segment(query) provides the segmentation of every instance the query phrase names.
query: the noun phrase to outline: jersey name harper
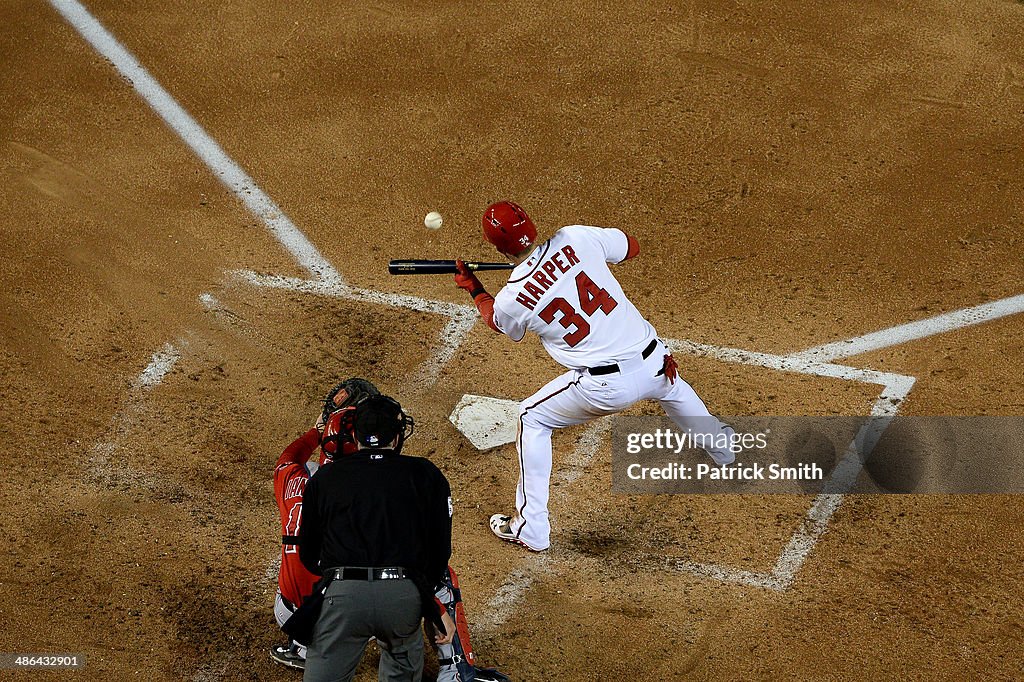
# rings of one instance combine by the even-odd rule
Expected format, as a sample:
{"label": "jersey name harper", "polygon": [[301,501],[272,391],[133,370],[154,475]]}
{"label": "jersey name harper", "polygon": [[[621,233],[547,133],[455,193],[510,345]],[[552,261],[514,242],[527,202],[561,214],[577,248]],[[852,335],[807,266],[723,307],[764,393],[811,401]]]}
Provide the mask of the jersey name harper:
{"label": "jersey name harper", "polygon": [[627,298],[608,267],[608,263],[620,263],[626,256],[629,247],[626,235],[619,229],[575,225],[561,228],[547,241],[537,246],[532,255],[512,271],[508,282],[495,297],[493,320],[497,329],[519,342],[528,330],[536,332],[552,358],[567,368],[578,369],[603,365],[625,360],[640,353],[655,336],[654,329]]}
{"label": "jersey name harper", "polygon": [[580,262],[571,245],[566,245],[559,251],[552,254],[535,269],[523,285],[523,289],[516,297],[516,301],[530,310],[534,310],[537,302],[543,295],[559,278],[555,271],[563,274],[569,272],[572,266]]}

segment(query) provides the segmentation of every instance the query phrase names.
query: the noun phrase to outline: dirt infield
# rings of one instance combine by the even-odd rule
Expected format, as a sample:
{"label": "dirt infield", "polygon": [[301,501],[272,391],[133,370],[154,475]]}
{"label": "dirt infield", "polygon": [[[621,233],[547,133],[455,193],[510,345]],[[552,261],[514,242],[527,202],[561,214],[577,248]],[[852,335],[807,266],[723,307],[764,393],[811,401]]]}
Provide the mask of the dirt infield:
{"label": "dirt infield", "polygon": [[[0,277],[0,356],[3,460],[0,652],[84,654],[83,679],[299,679],[270,661],[266,650],[281,640],[271,613],[278,548],[271,471],[279,452],[314,420],[323,391],[340,378],[362,374],[401,400],[418,421],[408,451],[430,457],[450,477],[456,499],[455,556],[479,658],[519,681],[590,679],[1017,679],[1024,675],[1024,510],[1013,496],[850,496],[843,502],[785,590],[768,589],[673,569],[676,560],[769,572],[813,503],[810,497],[623,496],[610,494],[608,439],[584,427],[556,434],[553,550],[538,557],[495,541],[485,519],[511,505],[516,472],[513,446],[478,452],[447,419],[464,393],[523,399],[560,371],[532,337],[518,346],[480,325],[459,332],[446,316],[294,284],[310,274],[161,120],[119,72],[43,0],[9,0],[0,7]],[[522,202],[544,233],[572,223],[623,227],[641,243],[641,257],[615,270],[630,297],[666,338],[780,355],[1024,293],[1024,49],[1024,4],[1016,2],[773,3],[768,7],[716,0],[704,3],[315,3],[90,0],[87,7],[255,181],[353,288],[467,304],[448,277],[388,278],[388,258],[493,258],[476,228],[482,207],[502,197]],[[1024,314],[840,359],[850,366],[916,377],[901,415],[1023,414]],[[868,414],[880,386],[679,353],[683,373],[718,414]],[[444,213],[445,228],[429,233],[421,224],[429,209]],[[282,276],[291,289],[253,285],[260,276]],[[371,654],[357,679],[375,680]]]}

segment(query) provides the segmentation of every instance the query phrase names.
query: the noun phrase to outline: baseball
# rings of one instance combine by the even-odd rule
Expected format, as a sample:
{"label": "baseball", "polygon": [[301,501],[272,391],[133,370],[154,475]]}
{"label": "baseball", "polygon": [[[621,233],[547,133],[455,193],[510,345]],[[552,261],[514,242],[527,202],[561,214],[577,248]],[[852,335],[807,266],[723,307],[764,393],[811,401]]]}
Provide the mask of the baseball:
{"label": "baseball", "polygon": [[427,213],[424,219],[424,224],[428,229],[435,230],[440,228],[443,223],[443,219],[440,213],[432,211]]}

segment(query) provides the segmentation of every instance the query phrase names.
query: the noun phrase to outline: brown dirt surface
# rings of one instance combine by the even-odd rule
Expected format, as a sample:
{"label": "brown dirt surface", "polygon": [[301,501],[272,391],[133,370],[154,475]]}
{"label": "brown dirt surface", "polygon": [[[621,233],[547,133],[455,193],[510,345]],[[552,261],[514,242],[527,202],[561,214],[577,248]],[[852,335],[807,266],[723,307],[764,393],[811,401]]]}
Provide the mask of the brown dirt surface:
{"label": "brown dirt surface", "polygon": [[[401,400],[418,421],[410,451],[429,457],[449,475],[456,499],[455,556],[479,658],[521,680],[706,679],[1019,679],[1024,673],[1024,516],[1017,496],[852,496],[841,505],[788,591],[776,592],[669,569],[676,558],[767,572],[810,505],[804,496],[623,496],[610,493],[609,445],[589,446],[583,427],[555,434],[554,548],[543,556],[526,555],[493,539],[486,516],[510,505],[516,474],[513,446],[479,453],[447,419],[465,392],[523,399],[560,371],[533,338],[517,346],[477,324],[432,384],[419,373],[441,342],[444,317],[371,302],[251,286],[236,271],[303,277],[296,262],[100,56],[46,2],[9,0],[0,5],[0,390],[2,450],[0,588],[0,652],[76,652],[88,660],[81,679],[299,679],[270,661],[266,650],[283,639],[272,619],[277,524],[270,472],[279,452],[315,418],[320,395],[339,378],[362,374]],[[89,1],[87,6],[279,205],[351,285],[465,304],[447,277],[388,278],[388,258],[494,258],[476,228],[482,207],[500,197],[519,200],[545,232],[572,222],[621,227],[640,240],[642,255],[616,271],[631,298],[665,337],[772,353],[788,353],[1023,292],[1024,4],[1010,0],[831,3],[645,2],[355,3],[180,0]],[[1023,314],[843,360],[854,365],[918,378],[900,413],[911,415],[1022,415]],[[719,414],[866,414],[879,387],[680,355],[684,375]],[[158,386],[138,381],[154,354],[172,347],[180,357]],[[429,209],[444,213],[445,228],[429,233],[420,222]],[[376,679],[371,652],[357,679]]]}

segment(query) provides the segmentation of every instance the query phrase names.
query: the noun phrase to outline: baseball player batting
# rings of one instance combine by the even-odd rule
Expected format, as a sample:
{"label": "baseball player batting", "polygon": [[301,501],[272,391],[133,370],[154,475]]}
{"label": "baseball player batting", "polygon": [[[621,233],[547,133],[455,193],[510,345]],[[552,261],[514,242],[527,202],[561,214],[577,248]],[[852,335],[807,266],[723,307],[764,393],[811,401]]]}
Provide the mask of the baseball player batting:
{"label": "baseball player batting", "polygon": [[[516,446],[520,467],[514,515],[495,514],[490,517],[490,528],[499,538],[539,552],[550,546],[548,500],[552,458],[551,431],[624,410],[639,400],[656,399],[679,428],[713,432],[713,443],[733,443],[733,429],[713,417],[691,386],[677,376],[677,364],[648,322],[626,296],[607,265],[627,261],[640,253],[637,240],[618,229],[575,225],[560,228],[548,241],[537,243],[537,228],[523,209],[515,203],[504,201],[489,205],[482,217],[483,237],[515,265],[505,286],[493,298],[473,273],[459,260],[455,283],[470,294],[483,319],[493,329],[519,343],[529,330],[537,334],[552,359],[569,369],[520,404]],[[732,464],[736,456],[727,448],[707,452],[718,465]]]}

